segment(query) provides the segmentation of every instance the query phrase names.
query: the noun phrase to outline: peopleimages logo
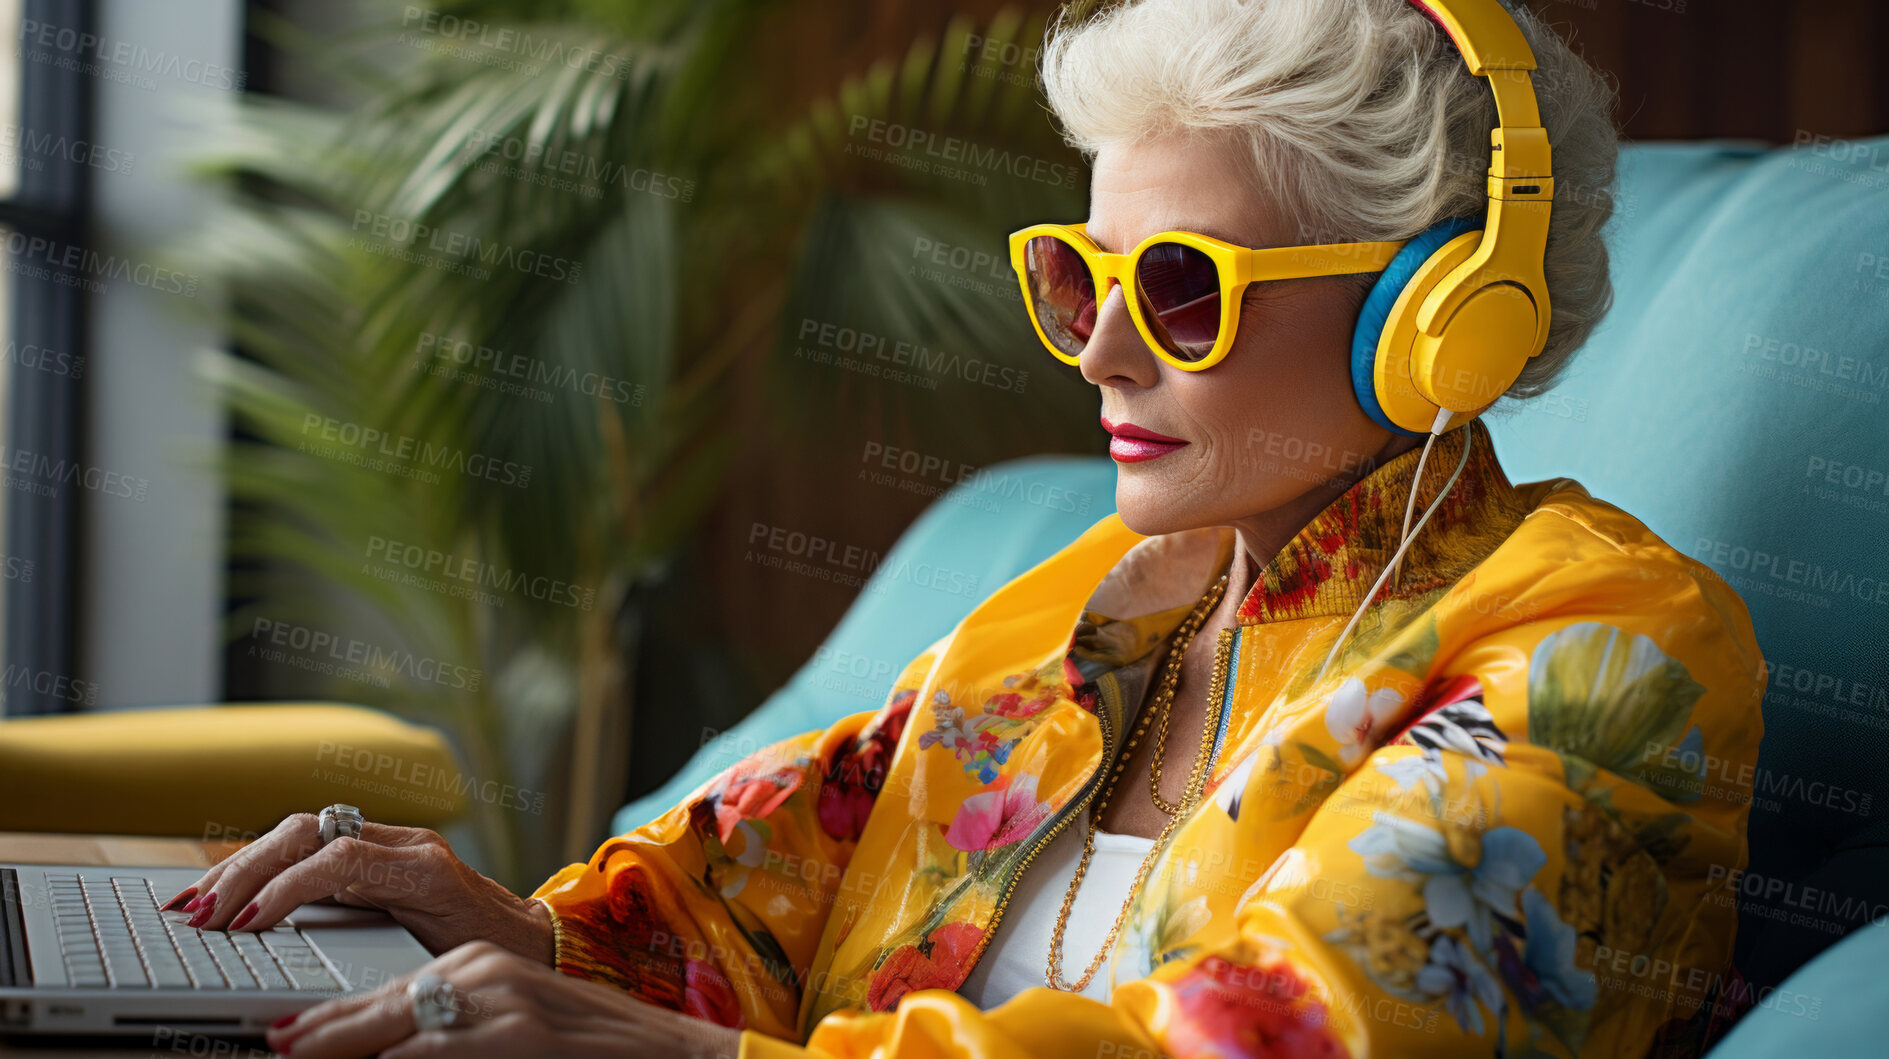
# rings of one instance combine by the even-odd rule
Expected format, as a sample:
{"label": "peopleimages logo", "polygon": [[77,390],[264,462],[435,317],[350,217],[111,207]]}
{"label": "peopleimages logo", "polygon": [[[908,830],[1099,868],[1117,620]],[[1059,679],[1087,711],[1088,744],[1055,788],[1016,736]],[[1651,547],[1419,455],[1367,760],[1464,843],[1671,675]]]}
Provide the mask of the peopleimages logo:
{"label": "peopleimages logo", "polygon": [[1704,794],[1738,803],[1750,800],[1760,808],[1778,811],[1781,798],[1860,816],[1870,815],[1874,796],[1869,792],[1848,788],[1819,779],[1761,767],[1751,762],[1727,759],[1698,750],[1647,741],[1643,752],[1648,759],[1657,761],[1665,771],[1643,770],[1640,775],[1642,782],[1694,794]]}
{"label": "peopleimages logo", "polygon": [[1800,129],[1796,133],[1792,146],[1818,158],[1826,158],[1834,162],[1852,164],[1872,172],[1889,173],[1889,157],[1881,144],[1832,136]]}
{"label": "peopleimages logo", "polygon": [[861,148],[849,142],[846,152],[876,159],[886,148],[907,153],[900,164],[923,171],[937,171],[946,175],[961,174],[953,166],[962,165],[974,170],[1003,172],[1015,177],[1067,188],[1077,187],[1079,167],[1047,160],[950,136],[942,136],[926,130],[855,113],[849,119],[849,139],[862,138],[881,147]]}
{"label": "peopleimages logo", "polygon": [[1773,689],[1790,690],[1841,703],[1889,712],[1889,686],[1873,684],[1850,677],[1826,673],[1794,665],[1772,662],[1767,664],[1768,683]]}
{"label": "peopleimages logo", "polygon": [[[448,229],[409,219],[358,208],[354,213],[351,230],[358,235],[363,232],[392,246],[413,250],[421,248],[439,255],[438,261],[465,266],[475,261],[487,269],[496,267],[574,285],[583,277],[583,262],[484,238],[476,234]],[[356,242],[365,249],[371,248],[366,244]]]}
{"label": "peopleimages logo", "polygon": [[[304,419],[302,435],[342,448],[397,461],[411,468],[427,468],[450,471],[519,488],[528,487],[532,476],[532,466],[445,446],[438,446],[420,439],[314,413],[306,413]],[[303,450],[319,455],[327,455],[303,441]]]}
{"label": "peopleimages logo", "polygon": [[534,576],[512,569],[374,535],[368,538],[366,557],[425,574],[499,590],[534,600],[590,611],[594,605],[594,590],[542,575]]}
{"label": "peopleimages logo", "polygon": [[[565,148],[549,147],[538,141],[476,128],[466,141],[464,153],[477,164],[512,178],[561,190],[575,190],[590,198],[600,198],[606,185],[688,203],[694,198],[695,181],[641,167],[632,168],[622,163]],[[519,163],[508,167],[505,162]]]}
{"label": "peopleimages logo", "polygon": [[580,45],[553,35],[532,32],[514,27],[487,23],[408,4],[403,11],[402,26],[447,40],[457,41],[499,52],[524,56],[540,66],[557,66],[602,77],[627,80],[636,67],[631,57]]}
{"label": "peopleimages logo", "polygon": [[15,580],[25,583],[31,583],[36,567],[36,561],[15,555],[0,555],[0,575],[7,580]]}
{"label": "peopleimages logo", "polygon": [[0,124],[0,158],[29,171],[37,172],[44,168],[44,159],[53,158],[107,172],[130,173],[135,157],[134,153],[81,139],[71,139],[66,136],[37,132],[14,123]]}
{"label": "peopleimages logo", "polygon": [[315,759],[319,763],[330,763],[343,770],[394,783],[408,789],[438,791],[468,799],[474,799],[503,808],[541,812],[545,802],[545,794],[488,779],[481,781],[474,776],[445,770],[424,762],[399,758],[379,750],[325,741],[321,741]]}
{"label": "peopleimages logo", "polygon": [[47,237],[12,231],[5,234],[3,243],[9,257],[6,267],[9,272],[98,293],[104,289],[101,280],[121,281],[163,293],[194,297],[199,285],[198,276],[168,268],[135,261]]}
{"label": "peopleimages logo", "polygon": [[1826,567],[1822,565],[1714,539],[1702,537],[1696,539],[1693,555],[1716,569],[1730,582],[1734,578],[1726,573],[1728,569],[1747,576],[1741,579],[1760,587],[1769,594],[1780,594],[1774,584],[1796,585],[1834,595],[1846,596],[1881,605],[1889,605],[1889,580]]}
{"label": "peopleimages logo", "polygon": [[1713,864],[1708,869],[1706,899],[1723,904],[1739,903],[1741,916],[1763,918],[1833,934],[1841,934],[1889,916],[1889,904],[1748,870]]}
{"label": "peopleimages logo", "polygon": [[28,691],[57,700],[89,707],[96,704],[98,688],[96,683],[69,677],[16,664],[8,664],[0,675],[0,704],[4,704],[8,694],[17,691],[24,692]]}
{"label": "peopleimages logo", "polygon": [[[1028,381],[1028,371],[974,357],[965,357],[902,340],[892,341],[887,335],[803,317],[798,328],[797,340],[819,348],[853,356],[836,358],[843,362],[864,361],[867,357],[886,362],[895,369],[907,367],[932,375],[953,377],[997,389],[1022,393]],[[796,355],[807,356],[808,348],[796,346]],[[880,366],[873,365],[875,375]]]}
{"label": "peopleimages logo", "polygon": [[477,691],[483,680],[482,670],[416,654],[406,649],[386,649],[374,644],[311,627],[257,616],[252,626],[251,637],[256,644],[265,647],[285,648],[307,657],[362,667],[370,674],[395,673],[415,682],[437,684],[454,690]]}
{"label": "peopleimages logo", "polygon": [[22,345],[9,340],[0,351],[0,366],[14,366],[64,377],[77,381],[83,377],[86,359],[82,354],[76,356],[47,349],[30,343]]}
{"label": "peopleimages logo", "polygon": [[1826,350],[1776,338],[1749,332],[1745,337],[1742,351],[1747,356],[1816,374],[1859,383],[1874,389],[1881,389],[1889,379],[1889,366],[1880,366],[1856,356]]}
{"label": "peopleimages logo", "polygon": [[422,332],[419,337],[416,352],[433,361],[472,369],[482,382],[485,375],[497,375],[527,383],[561,389],[580,396],[601,398],[620,404],[641,405],[645,391],[643,384],[594,372],[581,372],[567,365],[549,363],[540,358],[501,350],[430,332]]}
{"label": "peopleimages logo", "polygon": [[0,442],[0,485],[42,496],[56,496],[62,485],[74,485],[103,495],[116,496],[141,502],[145,499],[149,484],[146,479],[58,458],[54,458],[25,449],[9,449]]}
{"label": "peopleimages logo", "polygon": [[1684,964],[1660,957],[1598,945],[1593,954],[1593,970],[1598,984],[1605,988],[1624,991],[1643,998],[1676,1003],[1687,1010],[1712,1000],[1714,1009],[1728,1016],[1740,1009],[1753,1006],[1775,1010],[1780,1013],[1815,1020],[1821,1016],[1822,997],[1774,987],[1757,987],[1735,974],[1729,976],[1716,969]]}
{"label": "peopleimages logo", "polygon": [[858,479],[928,496],[937,496],[953,485],[968,483],[974,492],[961,495],[959,502],[969,502],[993,512],[1001,510],[998,500],[1022,500],[1033,505],[1076,514],[1087,513],[1093,497],[1038,480],[986,469],[930,454],[869,441],[865,444]]}

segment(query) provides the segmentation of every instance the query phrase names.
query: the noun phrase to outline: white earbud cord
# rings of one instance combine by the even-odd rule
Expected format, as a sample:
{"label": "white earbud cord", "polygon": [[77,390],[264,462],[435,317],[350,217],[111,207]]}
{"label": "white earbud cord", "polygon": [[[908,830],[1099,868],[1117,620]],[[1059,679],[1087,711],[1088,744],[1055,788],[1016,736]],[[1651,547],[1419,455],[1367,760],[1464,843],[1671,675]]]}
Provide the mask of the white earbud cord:
{"label": "white earbud cord", "polygon": [[1400,584],[1400,567],[1404,543],[1409,539],[1411,522],[1416,497],[1418,493],[1428,455],[1440,434],[1433,431],[1426,440],[1413,476],[1413,482],[1409,492],[1399,539],[1399,546],[1396,553],[1397,557],[1390,565],[1393,586]]}
{"label": "white earbud cord", "polygon": [[[1355,628],[1366,609],[1395,569],[1416,536],[1445,499],[1466,467],[1474,435],[1465,434],[1462,456],[1450,477],[1410,532],[1403,535],[1398,547],[1333,645],[1314,682],[1322,682],[1341,648]],[[1422,468],[1429,450],[1453,413],[1444,409],[1438,417],[1420,459],[1410,492],[1410,501],[1407,505],[1406,526],[1421,479]]]}

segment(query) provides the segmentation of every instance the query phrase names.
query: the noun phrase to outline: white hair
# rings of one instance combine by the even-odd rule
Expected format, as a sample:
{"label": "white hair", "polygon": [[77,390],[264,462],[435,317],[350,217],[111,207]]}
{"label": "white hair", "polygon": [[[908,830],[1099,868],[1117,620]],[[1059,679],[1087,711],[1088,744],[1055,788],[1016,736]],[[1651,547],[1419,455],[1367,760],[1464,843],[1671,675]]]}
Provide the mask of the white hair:
{"label": "white hair", "polygon": [[[1248,180],[1295,214],[1304,242],[1406,240],[1447,217],[1484,217],[1494,100],[1486,81],[1472,76],[1448,35],[1406,0],[1133,0],[1077,20],[1065,9],[1048,29],[1041,70],[1046,96],[1067,141],[1090,159],[1106,144],[1132,144],[1180,130],[1233,130],[1247,144]],[[1547,343],[1506,394],[1521,399],[1545,391],[1612,303],[1607,253],[1600,231],[1612,212],[1617,135],[1612,119],[1616,90],[1531,13],[1512,11],[1538,61],[1532,78],[1552,150],[1556,186],[1544,270],[1552,309]]]}

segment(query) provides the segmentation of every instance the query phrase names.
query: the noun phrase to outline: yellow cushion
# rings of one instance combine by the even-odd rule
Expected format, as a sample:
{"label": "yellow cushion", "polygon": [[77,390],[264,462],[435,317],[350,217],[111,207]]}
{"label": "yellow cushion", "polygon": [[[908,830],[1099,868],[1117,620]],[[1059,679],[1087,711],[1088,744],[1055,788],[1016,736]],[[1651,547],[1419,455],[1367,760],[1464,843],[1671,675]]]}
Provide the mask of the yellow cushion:
{"label": "yellow cushion", "polygon": [[459,813],[468,791],[479,793],[483,780],[464,773],[441,734],[362,706],[284,704],[174,708],[25,717],[0,721],[0,830],[168,835],[215,839],[243,839],[268,830],[287,815],[341,802],[358,806],[369,820],[432,827]]}

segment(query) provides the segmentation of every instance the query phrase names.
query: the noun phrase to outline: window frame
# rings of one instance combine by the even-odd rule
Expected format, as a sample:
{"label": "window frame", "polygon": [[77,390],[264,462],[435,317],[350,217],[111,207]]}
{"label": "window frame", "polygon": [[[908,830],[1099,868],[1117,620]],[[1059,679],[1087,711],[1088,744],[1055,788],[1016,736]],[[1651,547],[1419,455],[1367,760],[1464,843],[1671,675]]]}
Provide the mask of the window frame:
{"label": "window frame", "polygon": [[[76,608],[83,524],[79,491],[66,483],[50,498],[18,492],[7,498],[4,532],[4,554],[31,562],[31,576],[6,582],[0,662],[6,666],[5,713],[10,716],[74,711],[79,705],[40,674],[73,680],[77,674]],[[17,138],[22,141],[18,187],[13,196],[0,200],[0,226],[28,237],[43,237],[65,245],[88,246],[91,171],[65,151],[35,157],[41,167],[27,166],[23,142],[26,131],[72,143],[89,142],[94,123],[94,86],[85,72],[52,63],[21,62]],[[50,372],[9,370],[4,445],[8,464],[23,451],[54,466],[77,466],[83,458],[83,371],[75,378]],[[86,294],[81,282],[59,283],[15,271],[9,277],[10,307],[7,340],[18,350],[30,345],[78,357],[86,350]],[[98,26],[96,0],[23,0],[21,29],[36,22],[56,24],[87,34]]]}

